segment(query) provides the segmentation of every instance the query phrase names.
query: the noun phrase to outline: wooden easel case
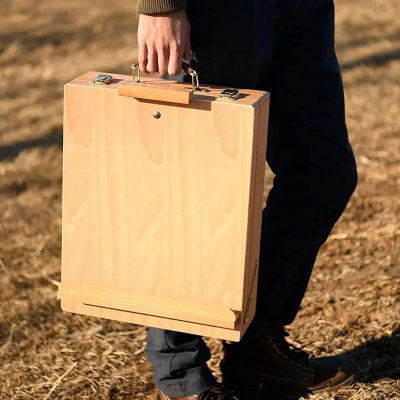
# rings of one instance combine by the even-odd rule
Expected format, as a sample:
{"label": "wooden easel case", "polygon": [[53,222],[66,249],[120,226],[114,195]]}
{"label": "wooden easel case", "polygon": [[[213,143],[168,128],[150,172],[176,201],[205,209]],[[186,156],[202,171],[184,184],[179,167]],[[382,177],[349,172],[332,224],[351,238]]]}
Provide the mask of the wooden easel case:
{"label": "wooden easel case", "polygon": [[62,218],[62,272],[58,295],[64,311],[105,318],[235,341],[240,340],[254,316],[255,311],[266,149],[269,96],[266,92],[241,89],[238,100],[223,101],[217,98],[224,88],[200,85],[209,91],[195,92],[190,84],[142,77],[141,83],[133,82],[131,76],[114,74],[111,83],[100,88],[90,83],[100,73],[91,71],[65,84],[64,111],[63,187]]}

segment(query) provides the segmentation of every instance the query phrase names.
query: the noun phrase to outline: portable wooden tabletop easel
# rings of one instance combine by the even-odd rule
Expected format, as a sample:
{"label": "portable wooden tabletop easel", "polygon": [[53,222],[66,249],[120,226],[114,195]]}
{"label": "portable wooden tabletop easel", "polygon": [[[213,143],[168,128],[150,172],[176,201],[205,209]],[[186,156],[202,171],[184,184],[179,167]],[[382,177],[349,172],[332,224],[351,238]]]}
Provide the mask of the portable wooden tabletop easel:
{"label": "portable wooden tabletop easel", "polygon": [[65,311],[224,339],[238,341],[245,332],[255,313],[269,99],[268,93],[252,90],[226,91],[221,95],[225,88],[204,85],[200,91],[196,74],[190,70],[194,85],[172,81],[113,74],[106,79],[98,76],[107,74],[90,71],[66,84],[64,102],[63,192],[62,217],[62,273],[58,296]]}

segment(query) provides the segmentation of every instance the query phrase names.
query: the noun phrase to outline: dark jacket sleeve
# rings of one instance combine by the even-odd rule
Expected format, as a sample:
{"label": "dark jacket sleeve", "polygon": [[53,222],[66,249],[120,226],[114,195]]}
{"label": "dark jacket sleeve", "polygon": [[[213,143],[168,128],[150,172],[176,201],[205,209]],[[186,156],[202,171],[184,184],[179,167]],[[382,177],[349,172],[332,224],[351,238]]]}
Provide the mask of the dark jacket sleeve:
{"label": "dark jacket sleeve", "polygon": [[187,5],[185,0],[139,0],[137,5],[137,9],[138,13],[151,15],[152,14],[156,14],[172,12],[176,11],[185,10]]}

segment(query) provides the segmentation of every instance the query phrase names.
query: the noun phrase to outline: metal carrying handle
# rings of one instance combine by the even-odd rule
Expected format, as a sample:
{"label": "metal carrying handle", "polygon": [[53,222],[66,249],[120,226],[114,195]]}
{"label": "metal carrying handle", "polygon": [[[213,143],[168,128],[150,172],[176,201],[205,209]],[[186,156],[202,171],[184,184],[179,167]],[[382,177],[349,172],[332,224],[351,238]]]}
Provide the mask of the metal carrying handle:
{"label": "metal carrying handle", "polygon": [[192,77],[192,84],[194,91],[201,90],[199,84],[199,78],[198,74],[192,67],[188,62],[183,60],[182,63],[182,69]]}
{"label": "metal carrying handle", "polygon": [[[199,79],[198,74],[188,62],[183,60],[182,63],[182,69],[188,74],[192,77],[192,85],[194,90],[197,91],[201,91],[201,89],[199,85]],[[137,63],[131,65],[132,71],[132,82],[140,83],[140,71],[139,64]],[[137,71],[137,80],[135,77]]]}
{"label": "metal carrying handle", "polygon": [[[140,71],[139,64],[137,63],[135,64],[131,64],[132,72],[132,80],[133,84],[135,82],[139,83],[140,81]],[[138,77],[136,81],[135,80],[135,71],[137,71]]]}

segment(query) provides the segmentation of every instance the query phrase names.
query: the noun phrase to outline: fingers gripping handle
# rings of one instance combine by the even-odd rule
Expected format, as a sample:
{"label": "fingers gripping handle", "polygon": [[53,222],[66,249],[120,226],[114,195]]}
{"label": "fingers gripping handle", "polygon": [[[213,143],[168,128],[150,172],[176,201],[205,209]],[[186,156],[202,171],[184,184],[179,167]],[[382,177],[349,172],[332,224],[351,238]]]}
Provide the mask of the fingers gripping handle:
{"label": "fingers gripping handle", "polygon": [[[196,91],[200,90],[198,74],[197,73],[190,64],[190,63],[184,60],[182,62],[182,70],[183,70],[192,77],[192,81],[193,89]],[[140,83],[140,70],[139,65],[140,64],[136,63],[131,65],[132,71],[132,82]],[[137,74],[137,79],[136,77]]]}
{"label": "fingers gripping handle", "polygon": [[124,81],[119,84],[118,93],[120,96],[131,97],[142,100],[156,101],[181,104],[188,104],[192,101],[194,92],[200,90],[199,85],[198,76],[195,70],[186,62],[182,62],[182,69],[192,76],[192,87],[182,83],[163,79],[152,79],[146,78],[141,81],[139,64],[132,64],[132,81]]}

